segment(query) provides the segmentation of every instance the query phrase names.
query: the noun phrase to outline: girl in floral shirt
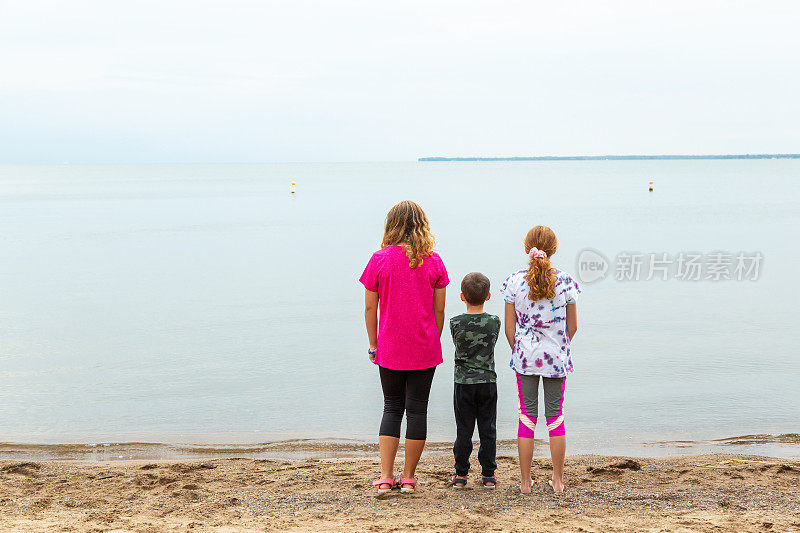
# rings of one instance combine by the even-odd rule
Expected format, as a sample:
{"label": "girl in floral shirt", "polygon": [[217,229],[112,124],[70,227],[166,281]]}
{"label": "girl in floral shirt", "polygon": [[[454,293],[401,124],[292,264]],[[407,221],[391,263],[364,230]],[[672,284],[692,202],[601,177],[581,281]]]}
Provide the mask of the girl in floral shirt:
{"label": "girl in floral shirt", "polygon": [[539,225],[531,229],[524,239],[524,249],[528,257],[528,268],[512,273],[500,288],[505,301],[505,333],[512,350],[511,366],[516,372],[519,406],[518,444],[521,470],[521,491],[528,494],[531,490],[531,467],[534,433],[538,411],[538,386],[541,377],[544,391],[545,413],[550,439],[550,447],[553,466],[553,476],[549,482],[555,492],[563,492],[563,470],[566,447],[563,406],[566,375],[574,371],[570,353],[570,342],[577,329],[576,300],[581,288],[570,275],[551,266],[550,257],[557,251],[558,241],[554,232],[548,227]]}

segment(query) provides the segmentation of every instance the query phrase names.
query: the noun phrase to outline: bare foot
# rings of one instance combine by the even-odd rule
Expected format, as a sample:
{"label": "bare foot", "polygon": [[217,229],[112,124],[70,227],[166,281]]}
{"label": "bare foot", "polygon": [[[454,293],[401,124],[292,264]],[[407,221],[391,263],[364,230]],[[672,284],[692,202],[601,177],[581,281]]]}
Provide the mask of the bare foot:
{"label": "bare foot", "polygon": [[565,489],[564,485],[562,480],[558,480],[553,479],[549,480],[548,479],[548,483],[553,489],[554,493],[563,493]]}
{"label": "bare foot", "polygon": [[533,481],[532,479],[528,479],[527,482],[523,481],[521,483],[520,488],[522,493],[525,494],[531,493]]}

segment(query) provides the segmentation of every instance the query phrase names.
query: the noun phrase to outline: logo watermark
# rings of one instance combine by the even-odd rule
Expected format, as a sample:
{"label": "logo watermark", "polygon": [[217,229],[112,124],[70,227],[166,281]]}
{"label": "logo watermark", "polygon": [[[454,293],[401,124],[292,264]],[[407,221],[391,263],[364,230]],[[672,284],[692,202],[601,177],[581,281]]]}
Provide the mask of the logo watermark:
{"label": "logo watermark", "polygon": [[580,279],[583,283],[591,283],[599,280],[604,279],[609,269],[609,261],[599,252],[592,249],[585,249],[578,255],[578,267],[577,271]]}
{"label": "logo watermark", "polygon": [[652,280],[705,281],[758,281],[764,257],[760,252],[733,252],[717,251],[705,253],[684,251],[673,254],[665,252],[654,253],[620,252],[615,257],[613,263],[597,250],[587,248],[579,253],[577,261],[577,271],[579,279],[584,283],[591,283],[605,279],[612,273],[615,281],[648,281]]}

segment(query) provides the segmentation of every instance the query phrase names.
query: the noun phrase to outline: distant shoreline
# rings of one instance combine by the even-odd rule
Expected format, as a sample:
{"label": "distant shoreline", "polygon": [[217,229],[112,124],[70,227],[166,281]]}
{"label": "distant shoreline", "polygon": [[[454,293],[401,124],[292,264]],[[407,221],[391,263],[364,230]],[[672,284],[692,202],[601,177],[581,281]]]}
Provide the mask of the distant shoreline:
{"label": "distant shoreline", "polygon": [[612,155],[582,156],[531,156],[509,157],[419,157],[418,162],[457,161],[538,161],[609,160],[713,160],[736,159],[800,159],[800,154],[725,154],[721,155]]}

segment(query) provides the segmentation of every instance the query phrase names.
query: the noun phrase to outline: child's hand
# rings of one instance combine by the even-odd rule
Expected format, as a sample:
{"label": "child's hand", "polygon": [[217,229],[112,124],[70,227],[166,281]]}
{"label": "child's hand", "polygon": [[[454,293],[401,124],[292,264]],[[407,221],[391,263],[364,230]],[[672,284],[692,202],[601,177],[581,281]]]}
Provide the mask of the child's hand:
{"label": "child's hand", "polygon": [[375,360],[377,352],[377,347],[375,346],[371,346],[368,350],[368,356],[370,361],[374,364],[375,364]]}

